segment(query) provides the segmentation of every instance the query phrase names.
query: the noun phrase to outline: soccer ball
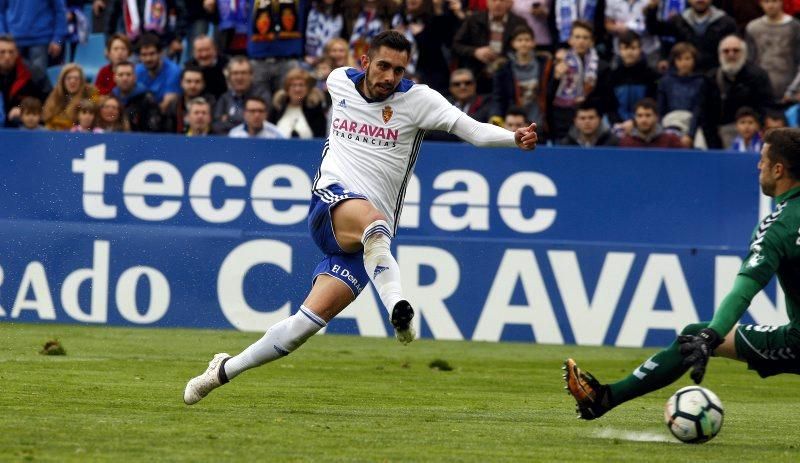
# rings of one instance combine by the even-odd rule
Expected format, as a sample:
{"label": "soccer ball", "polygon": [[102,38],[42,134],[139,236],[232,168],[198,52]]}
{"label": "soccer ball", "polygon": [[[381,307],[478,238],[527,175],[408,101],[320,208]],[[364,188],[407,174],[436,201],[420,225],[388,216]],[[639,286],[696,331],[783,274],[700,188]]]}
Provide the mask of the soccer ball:
{"label": "soccer ball", "polygon": [[722,427],[723,421],[723,407],[721,401],[711,390],[698,386],[688,386],[679,390],[669,398],[665,406],[664,418],[667,426],[674,436],[685,443],[704,443],[716,436]]}

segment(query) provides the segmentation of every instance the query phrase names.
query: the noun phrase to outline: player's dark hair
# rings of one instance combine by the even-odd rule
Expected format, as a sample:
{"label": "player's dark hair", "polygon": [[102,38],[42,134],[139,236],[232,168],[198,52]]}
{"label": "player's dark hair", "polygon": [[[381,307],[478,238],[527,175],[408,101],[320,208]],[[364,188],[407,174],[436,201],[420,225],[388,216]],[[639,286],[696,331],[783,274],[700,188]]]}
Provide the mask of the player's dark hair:
{"label": "player's dark hair", "polygon": [[162,50],[162,45],[160,40],[158,36],[152,33],[145,33],[139,40],[137,45],[139,52],[146,47],[155,47],[159,54]]}
{"label": "player's dark hair", "polygon": [[655,100],[651,98],[644,98],[635,103],[634,112],[640,108],[649,109],[657,113],[657,104]]}
{"label": "player's dark hair", "polygon": [[399,52],[406,52],[410,57],[411,51],[411,44],[403,34],[394,30],[388,30],[379,33],[370,41],[368,55],[371,59],[380,47],[386,47]]}
{"label": "player's dark hair", "polygon": [[761,124],[761,119],[759,113],[755,111],[752,107],[746,106],[742,106],[736,111],[734,120],[737,121],[742,118],[748,117],[752,117],[755,121]]}
{"label": "player's dark hair", "polygon": [[769,144],[767,155],[772,162],[780,162],[784,165],[793,179],[800,180],[800,129],[796,128],[777,128],[768,131],[764,139],[764,143]]}
{"label": "player's dark hair", "polygon": [[535,40],[535,34],[533,30],[529,26],[525,25],[520,25],[513,28],[508,39],[513,40],[520,35],[526,34],[530,35],[533,40]]}
{"label": "player's dark hair", "polygon": [[641,45],[641,37],[635,32],[631,30],[627,30],[619,36],[619,44],[624,45],[630,47],[635,43]]}

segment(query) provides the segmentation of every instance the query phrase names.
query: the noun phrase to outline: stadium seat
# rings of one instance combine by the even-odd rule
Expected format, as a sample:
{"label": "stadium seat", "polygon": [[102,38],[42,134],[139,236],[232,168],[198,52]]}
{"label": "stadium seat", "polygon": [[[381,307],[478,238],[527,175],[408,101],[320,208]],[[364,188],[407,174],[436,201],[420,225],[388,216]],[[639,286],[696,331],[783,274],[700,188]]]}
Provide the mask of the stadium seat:
{"label": "stadium seat", "polygon": [[104,35],[99,33],[89,35],[87,43],[78,45],[75,57],[75,62],[83,68],[87,81],[93,82],[100,68],[107,64],[104,53],[105,49],[105,40]]}
{"label": "stadium seat", "polygon": [[55,87],[60,73],[63,66],[61,65],[54,65],[56,66],[51,66],[47,68],[47,74],[50,81],[54,88]]}

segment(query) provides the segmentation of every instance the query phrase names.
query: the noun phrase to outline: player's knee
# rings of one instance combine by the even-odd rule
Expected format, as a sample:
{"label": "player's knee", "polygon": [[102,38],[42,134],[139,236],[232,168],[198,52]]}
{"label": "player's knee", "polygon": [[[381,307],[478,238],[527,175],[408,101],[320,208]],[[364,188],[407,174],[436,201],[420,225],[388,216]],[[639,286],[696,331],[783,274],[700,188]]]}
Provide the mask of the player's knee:
{"label": "player's knee", "polygon": [[703,329],[708,327],[709,323],[707,322],[702,322],[700,323],[695,323],[685,326],[682,330],[680,334],[683,335],[696,335]]}
{"label": "player's knee", "polygon": [[361,241],[364,246],[365,253],[370,251],[371,248],[379,247],[382,248],[388,248],[392,237],[392,233],[387,222],[381,219],[372,221],[364,230]]}

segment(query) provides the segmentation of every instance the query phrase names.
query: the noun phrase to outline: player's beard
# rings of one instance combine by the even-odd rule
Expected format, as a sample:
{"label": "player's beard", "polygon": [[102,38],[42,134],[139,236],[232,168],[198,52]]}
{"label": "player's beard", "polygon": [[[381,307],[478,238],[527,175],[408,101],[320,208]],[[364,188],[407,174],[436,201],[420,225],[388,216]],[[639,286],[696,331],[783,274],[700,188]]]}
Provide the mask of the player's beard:
{"label": "player's beard", "polygon": [[365,85],[368,91],[370,98],[375,101],[383,101],[392,95],[393,88],[389,89],[385,95],[378,93],[379,90],[387,90],[380,87],[382,86],[378,84],[372,84],[370,78],[370,73],[368,67],[365,74]]}
{"label": "player's beard", "polygon": [[770,197],[774,197],[776,187],[776,183],[774,179],[770,178],[767,171],[767,173],[763,173],[759,176],[759,180],[760,188],[763,194]]}

